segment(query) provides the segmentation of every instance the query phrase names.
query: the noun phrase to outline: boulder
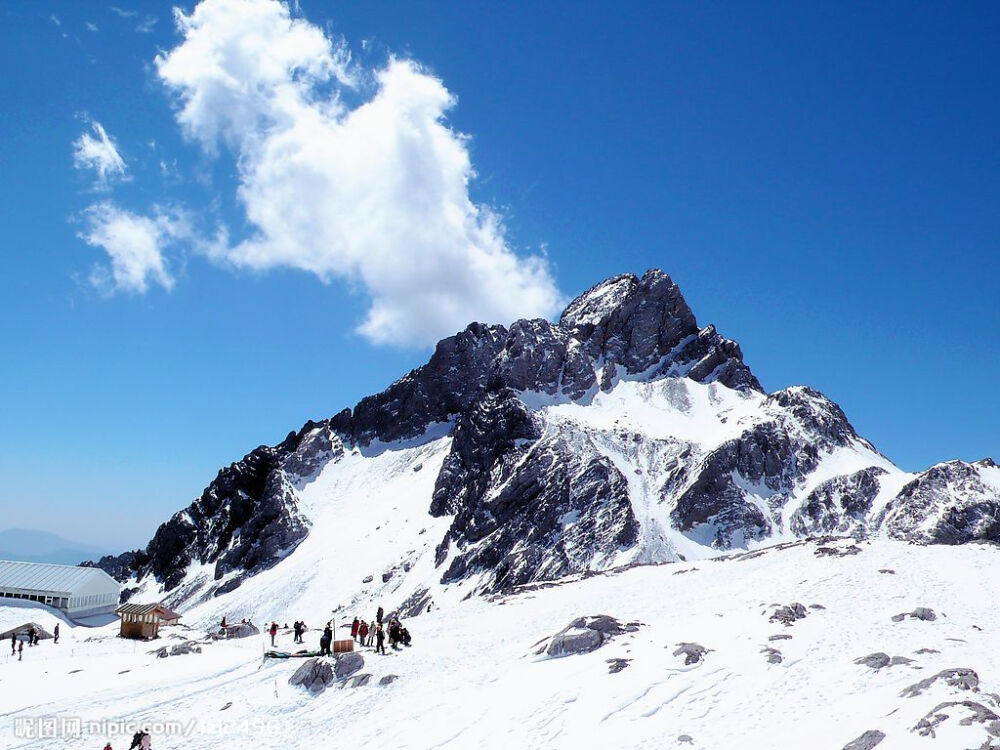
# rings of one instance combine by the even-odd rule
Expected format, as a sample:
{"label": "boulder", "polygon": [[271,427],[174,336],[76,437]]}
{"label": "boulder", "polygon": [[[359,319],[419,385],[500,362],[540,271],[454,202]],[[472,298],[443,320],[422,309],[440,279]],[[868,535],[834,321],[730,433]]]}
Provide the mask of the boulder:
{"label": "boulder", "polygon": [[334,666],[327,658],[310,658],[299,667],[289,680],[290,685],[303,687],[314,694],[319,694],[335,681]]}
{"label": "boulder", "polygon": [[561,631],[553,636],[540,642],[541,647],[534,653],[556,657],[589,652],[601,647],[606,641],[618,635],[637,631],[641,623],[631,622],[624,625],[615,618],[607,615],[598,615],[577,618]]}
{"label": "boulder", "polygon": [[350,652],[335,655],[334,676],[339,680],[347,678],[364,667],[364,659],[360,652]]}

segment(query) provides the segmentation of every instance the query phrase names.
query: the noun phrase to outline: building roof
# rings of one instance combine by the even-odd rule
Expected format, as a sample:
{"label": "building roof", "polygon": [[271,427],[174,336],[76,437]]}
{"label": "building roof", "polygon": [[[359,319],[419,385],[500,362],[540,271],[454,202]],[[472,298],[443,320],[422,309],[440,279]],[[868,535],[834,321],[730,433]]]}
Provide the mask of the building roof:
{"label": "building roof", "polygon": [[176,613],[159,603],[127,603],[120,606],[115,610],[117,614],[122,615],[128,614],[135,615],[141,615],[156,614],[160,619],[167,620],[179,619],[180,615]]}
{"label": "building roof", "polygon": [[92,581],[95,577],[109,580],[117,586],[117,582],[104,571],[98,568],[53,564],[0,560],[0,588],[52,592],[72,593],[81,586]]}

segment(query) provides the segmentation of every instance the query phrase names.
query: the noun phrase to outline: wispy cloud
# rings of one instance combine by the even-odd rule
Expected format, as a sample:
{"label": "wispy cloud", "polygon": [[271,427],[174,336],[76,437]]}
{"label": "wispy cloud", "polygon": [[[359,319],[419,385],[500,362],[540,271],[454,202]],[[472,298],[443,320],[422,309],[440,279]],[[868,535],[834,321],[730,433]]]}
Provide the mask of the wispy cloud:
{"label": "wispy cloud", "polygon": [[84,132],[73,144],[74,150],[73,154],[74,166],[80,170],[93,170],[96,174],[95,187],[99,189],[107,189],[113,181],[126,178],[126,164],[113,141],[99,121],[90,120],[91,132]]}
{"label": "wispy cloud", "polygon": [[99,32],[99,28],[94,22],[90,21],[85,21],[85,27],[88,31],[93,32]]}
{"label": "wispy cloud", "polygon": [[152,33],[159,19],[151,15],[145,15],[140,19],[140,13],[135,10],[122,8],[118,6],[111,6],[109,10],[121,18],[130,21],[137,19],[134,29],[138,33]]}
{"label": "wispy cloud", "polygon": [[95,264],[88,281],[102,293],[111,294],[115,292],[145,293],[153,283],[169,291],[176,283],[169,269],[165,254],[170,244],[190,235],[189,225],[181,216],[156,209],[152,217],[136,215],[111,202],[100,202],[88,208],[84,215],[85,229],[79,235],[87,244],[105,251],[109,262]]}
{"label": "wispy cloud", "polygon": [[139,33],[151,33],[158,22],[158,18],[151,16],[146,16],[135,26],[135,31]]}
{"label": "wispy cloud", "polygon": [[377,71],[353,66],[346,44],[290,13],[288,6],[273,0],[205,0],[188,13],[174,11],[182,42],[156,59],[158,75],[177,98],[177,119],[186,135],[211,156],[226,148],[235,158],[239,182],[236,194],[252,230],[249,237],[231,247],[214,246],[216,259],[233,267],[263,271],[284,267],[310,272],[325,282],[340,278],[365,290],[371,302],[359,331],[374,342],[425,346],[475,320],[507,322],[518,317],[550,316],[562,301],[544,256],[516,254],[507,242],[502,218],[489,207],[472,201],[468,187],[475,177],[466,136],[450,128],[445,115],[457,102],[441,81],[414,61],[393,59]]}

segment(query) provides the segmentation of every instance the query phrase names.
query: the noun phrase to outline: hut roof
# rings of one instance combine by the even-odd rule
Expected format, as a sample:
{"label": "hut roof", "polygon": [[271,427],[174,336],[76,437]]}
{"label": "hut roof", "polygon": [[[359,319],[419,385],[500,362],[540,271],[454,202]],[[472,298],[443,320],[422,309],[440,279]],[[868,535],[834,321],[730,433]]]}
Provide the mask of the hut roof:
{"label": "hut roof", "polygon": [[180,615],[159,603],[127,603],[120,606],[116,609],[116,613],[120,615],[130,614],[131,615],[143,615],[156,614],[160,619],[167,620],[179,619]]}

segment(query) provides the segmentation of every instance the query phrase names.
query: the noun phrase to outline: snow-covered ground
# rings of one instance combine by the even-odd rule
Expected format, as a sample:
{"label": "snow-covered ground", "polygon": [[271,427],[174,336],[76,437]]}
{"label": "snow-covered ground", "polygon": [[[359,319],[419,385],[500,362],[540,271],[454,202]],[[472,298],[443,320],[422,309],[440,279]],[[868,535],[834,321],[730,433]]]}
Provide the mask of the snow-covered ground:
{"label": "snow-covered ground", "polygon": [[[171,630],[155,645],[119,640],[114,625],[96,629],[63,627],[63,642],[27,649],[20,664],[0,649],[0,748],[100,748],[108,738],[117,750],[125,738],[98,734],[59,740],[18,737],[38,717],[131,721],[155,727],[171,721],[188,734],[154,733],[154,748],[311,748],[315,747],[472,748],[843,748],[868,730],[886,734],[878,748],[997,748],[999,731],[1000,652],[995,648],[1000,549],[987,545],[921,547],[882,539],[858,543],[847,540],[804,542],[710,560],[635,567],[531,587],[507,596],[450,601],[408,622],[414,646],[383,656],[362,650],[371,681],[363,687],[332,687],[315,696],[287,682],[301,661],[262,660],[263,638],[204,644],[202,653],[156,658],[153,649],[199,635],[197,631]],[[581,616],[601,614],[641,624],[637,631],[613,637],[595,651],[556,658],[536,655],[536,645]],[[332,599],[321,603],[296,598],[297,582],[285,579],[288,592],[272,610],[282,623],[303,617],[315,628],[336,596],[336,586],[323,593]],[[0,608],[0,622],[52,619],[43,608]],[[770,620],[777,606],[801,603],[807,615],[786,625]],[[979,683],[963,672],[908,691],[909,687],[954,667],[975,670]],[[905,658],[876,670],[855,660],[878,653]],[[707,648],[701,660],[691,664],[675,652],[683,642]],[[932,609],[936,619],[892,618],[920,607]],[[913,729],[930,713],[930,732],[924,737]],[[319,632],[311,630],[306,643],[315,648]],[[377,683],[390,673],[399,679],[386,686]],[[291,647],[291,635],[282,634],[278,645]],[[276,593],[275,582],[258,590]]]}

